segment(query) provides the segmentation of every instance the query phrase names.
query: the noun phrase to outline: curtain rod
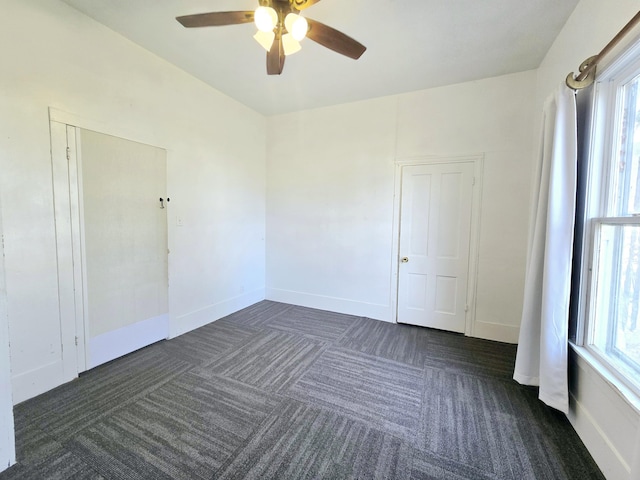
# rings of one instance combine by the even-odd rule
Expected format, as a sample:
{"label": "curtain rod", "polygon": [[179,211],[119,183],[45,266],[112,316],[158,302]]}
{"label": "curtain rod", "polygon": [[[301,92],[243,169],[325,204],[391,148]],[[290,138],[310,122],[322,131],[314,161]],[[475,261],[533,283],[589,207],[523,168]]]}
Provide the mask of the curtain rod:
{"label": "curtain rod", "polygon": [[602,50],[599,54],[589,58],[582,63],[579,68],[580,73],[576,76],[573,71],[566,77],[566,85],[574,90],[578,90],[589,86],[594,82],[596,69],[598,64],[636,25],[640,24],[640,10],[607,45]]}

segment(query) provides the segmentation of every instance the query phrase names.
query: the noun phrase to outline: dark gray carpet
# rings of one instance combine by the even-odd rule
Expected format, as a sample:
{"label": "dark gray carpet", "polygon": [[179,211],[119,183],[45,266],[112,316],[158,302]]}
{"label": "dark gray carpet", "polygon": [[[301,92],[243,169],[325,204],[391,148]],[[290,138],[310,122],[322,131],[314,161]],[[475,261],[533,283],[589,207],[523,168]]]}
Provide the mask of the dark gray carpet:
{"label": "dark gray carpet", "polygon": [[18,464],[1,474],[0,479],[355,479],[604,479],[565,416],[539,403],[536,390],[511,381],[516,346],[463,337],[459,335],[265,301],[170,341],[163,341],[81,375],[79,379],[15,407]]}

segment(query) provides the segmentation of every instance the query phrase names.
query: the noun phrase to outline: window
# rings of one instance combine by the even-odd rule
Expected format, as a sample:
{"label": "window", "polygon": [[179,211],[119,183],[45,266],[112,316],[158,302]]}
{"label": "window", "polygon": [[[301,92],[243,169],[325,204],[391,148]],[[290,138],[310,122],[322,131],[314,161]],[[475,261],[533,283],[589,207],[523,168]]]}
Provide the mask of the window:
{"label": "window", "polygon": [[588,199],[587,215],[590,234],[586,237],[589,242],[587,268],[587,284],[586,346],[631,388],[640,394],[640,63],[637,55],[626,55],[604,72],[596,87],[595,117]]}

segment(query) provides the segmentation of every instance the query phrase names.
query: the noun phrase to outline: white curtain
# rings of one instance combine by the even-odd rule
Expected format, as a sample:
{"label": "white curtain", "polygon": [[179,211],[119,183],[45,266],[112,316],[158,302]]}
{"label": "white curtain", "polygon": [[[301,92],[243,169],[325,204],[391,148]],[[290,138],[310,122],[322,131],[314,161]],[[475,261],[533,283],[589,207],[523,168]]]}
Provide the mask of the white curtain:
{"label": "white curtain", "polygon": [[514,379],[522,384],[539,386],[539,397],[545,404],[568,414],[568,322],[576,191],[577,163],[577,129],[575,92],[563,84],[545,103],[540,151],[535,175],[525,285],[523,309],[514,375]]}

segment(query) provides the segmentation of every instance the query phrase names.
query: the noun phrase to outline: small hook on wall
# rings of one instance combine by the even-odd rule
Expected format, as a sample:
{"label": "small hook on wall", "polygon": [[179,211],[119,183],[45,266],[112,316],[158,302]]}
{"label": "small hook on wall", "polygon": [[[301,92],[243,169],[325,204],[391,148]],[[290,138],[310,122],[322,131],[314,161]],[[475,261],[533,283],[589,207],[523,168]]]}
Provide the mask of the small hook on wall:
{"label": "small hook on wall", "polygon": [[[164,200],[161,196],[159,199],[160,203],[160,208],[163,209],[165,208],[164,204]],[[170,198],[168,197],[167,196],[166,202],[170,202]]]}

